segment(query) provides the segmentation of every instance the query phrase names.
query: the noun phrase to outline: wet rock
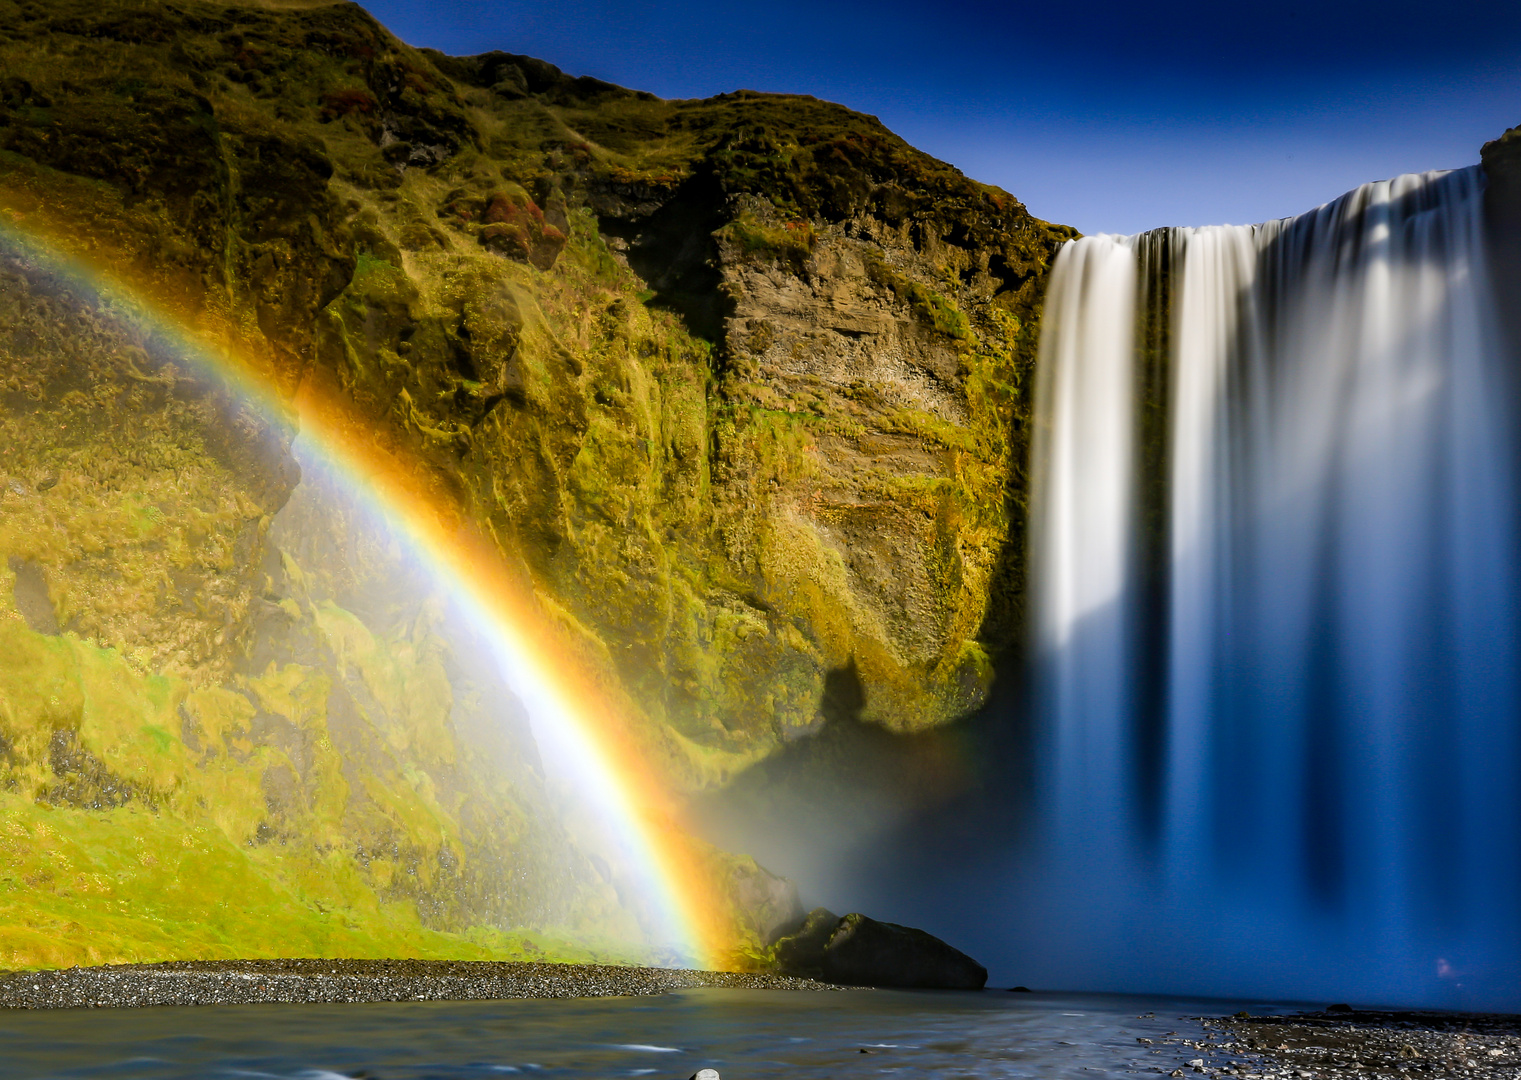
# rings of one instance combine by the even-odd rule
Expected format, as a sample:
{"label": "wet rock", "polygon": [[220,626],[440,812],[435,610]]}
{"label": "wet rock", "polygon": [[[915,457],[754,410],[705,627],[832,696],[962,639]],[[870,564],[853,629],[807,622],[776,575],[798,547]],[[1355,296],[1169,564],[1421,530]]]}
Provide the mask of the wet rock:
{"label": "wet rock", "polygon": [[704,1068],[693,1074],[690,1080],[721,1080],[719,1072],[717,1070],[709,1068]]}
{"label": "wet rock", "polygon": [[797,932],[777,942],[776,951],[779,967],[791,974],[812,974],[834,984],[896,988],[981,989],[986,984],[987,970],[970,957],[923,930],[875,920],[856,912],[837,919],[822,907],[811,912]]}
{"label": "wet rock", "polygon": [[1521,345],[1521,125],[1483,146],[1480,158],[1486,175],[1485,212],[1495,289],[1494,296],[1502,323],[1510,337],[1513,348]]}
{"label": "wet rock", "polygon": [[821,906],[809,912],[800,926],[774,942],[776,960],[780,970],[796,973],[811,973],[810,978],[821,974],[823,953],[840,922],[840,917]]}
{"label": "wet rock", "polygon": [[1203,1019],[1204,1027],[1220,1029],[1221,1041],[1188,1044],[1207,1051],[1208,1067],[1244,1075],[1342,1078],[1413,1075],[1448,1077],[1460,1074],[1480,1080],[1513,1080],[1521,1063],[1521,1024],[1516,1016],[1412,1011],[1372,1011],[1345,1007],[1318,1012],[1276,1016]]}
{"label": "wet rock", "polygon": [[987,970],[964,953],[922,930],[874,920],[860,914],[851,914],[842,919],[824,952],[823,973],[826,981],[852,985],[961,989],[980,989],[986,984]]}

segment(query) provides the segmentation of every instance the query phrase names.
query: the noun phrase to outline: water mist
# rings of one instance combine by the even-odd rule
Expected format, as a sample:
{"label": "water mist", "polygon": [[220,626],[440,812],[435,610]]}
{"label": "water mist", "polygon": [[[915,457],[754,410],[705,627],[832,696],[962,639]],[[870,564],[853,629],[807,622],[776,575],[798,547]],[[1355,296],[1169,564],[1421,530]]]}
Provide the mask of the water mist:
{"label": "water mist", "polygon": [[1161,230],[1134,238],[1089,237],[1066,246],[1054,269],[1042,330],[1031,554],[1038,731],[1036,853],[1020,879],[1024,979],[1049,985],[1521,1007],[1517,970],[1521,899],[1521,748],[1517,720],[1515,391],[1500,348],[1484,254],[1481,173],[1478,168],[1372,183],[1305,215],[1261,226]]}

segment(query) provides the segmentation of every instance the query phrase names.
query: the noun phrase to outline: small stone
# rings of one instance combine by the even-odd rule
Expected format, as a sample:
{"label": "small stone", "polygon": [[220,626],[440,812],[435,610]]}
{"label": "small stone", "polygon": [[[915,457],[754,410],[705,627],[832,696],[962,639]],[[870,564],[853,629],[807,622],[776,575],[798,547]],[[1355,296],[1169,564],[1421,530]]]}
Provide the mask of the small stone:
{"label": "small stone", "polygon": [[720,1075],[717,1070],[710,1068],[705,1068],[697,1071],[689,1080],[720,1080]]}
{"label": "small stone", "polygon": [[37,491],[42,492],[49,490],[58,483],[58,476],[55,474],[49,474],[40,480],[37,484]]}
{"label": "small stone", "polygon": [[1182,1078],[1185,1074],[1181,1068],[1176,1068],[1168,1075],[1175,1078]]}
{"label": "small stone", "polygon": [[1205,1063],[1203,1058],[1196,1058],[1187,1062],[1187,1065],[1192,1068],[1202,1068]]}

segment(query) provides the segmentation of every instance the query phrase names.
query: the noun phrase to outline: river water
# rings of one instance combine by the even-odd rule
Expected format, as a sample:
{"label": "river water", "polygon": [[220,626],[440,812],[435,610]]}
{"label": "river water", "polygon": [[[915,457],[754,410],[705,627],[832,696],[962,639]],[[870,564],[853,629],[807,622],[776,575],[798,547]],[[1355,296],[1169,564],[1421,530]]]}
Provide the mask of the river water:
{"label": "river water", "polygon": [[[497,1077],[651,1077],[684,1080],[701,1067],[717,1068],[725,1080],[762,1077],[909,1076],[1084,1078],[1167,1074],[1198,1054],[1165,1038],[1203,1039],[1197,1017],[1242,1007],[1236,1003],[1083,995],[886,991],[802,992],[699,989],[649,997],[332,1005],[258,1005],[13,1012],[0,1017],[0,1073],[9,1078],[107,1077],[164,1080],[227,1078],[434,1080]],[[1248,1002],[1254,1015],[1272,1010]]]}

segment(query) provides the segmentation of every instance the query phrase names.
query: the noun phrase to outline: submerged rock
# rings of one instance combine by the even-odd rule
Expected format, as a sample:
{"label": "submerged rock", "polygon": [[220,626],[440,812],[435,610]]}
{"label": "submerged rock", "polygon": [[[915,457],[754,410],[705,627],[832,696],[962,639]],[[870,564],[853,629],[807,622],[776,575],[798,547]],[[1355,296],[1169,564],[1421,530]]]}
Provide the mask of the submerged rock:
{"label": "submerged rock", "polygon": [[961,951],[921,929],[875,920],[856,912],[840,918],[822,908],[811,911],[798,931],[776,942],[775,952],[780,969],[790,974],[806,974],[835,984],[895,988],[980,989],[986,984],[987,970]]}

